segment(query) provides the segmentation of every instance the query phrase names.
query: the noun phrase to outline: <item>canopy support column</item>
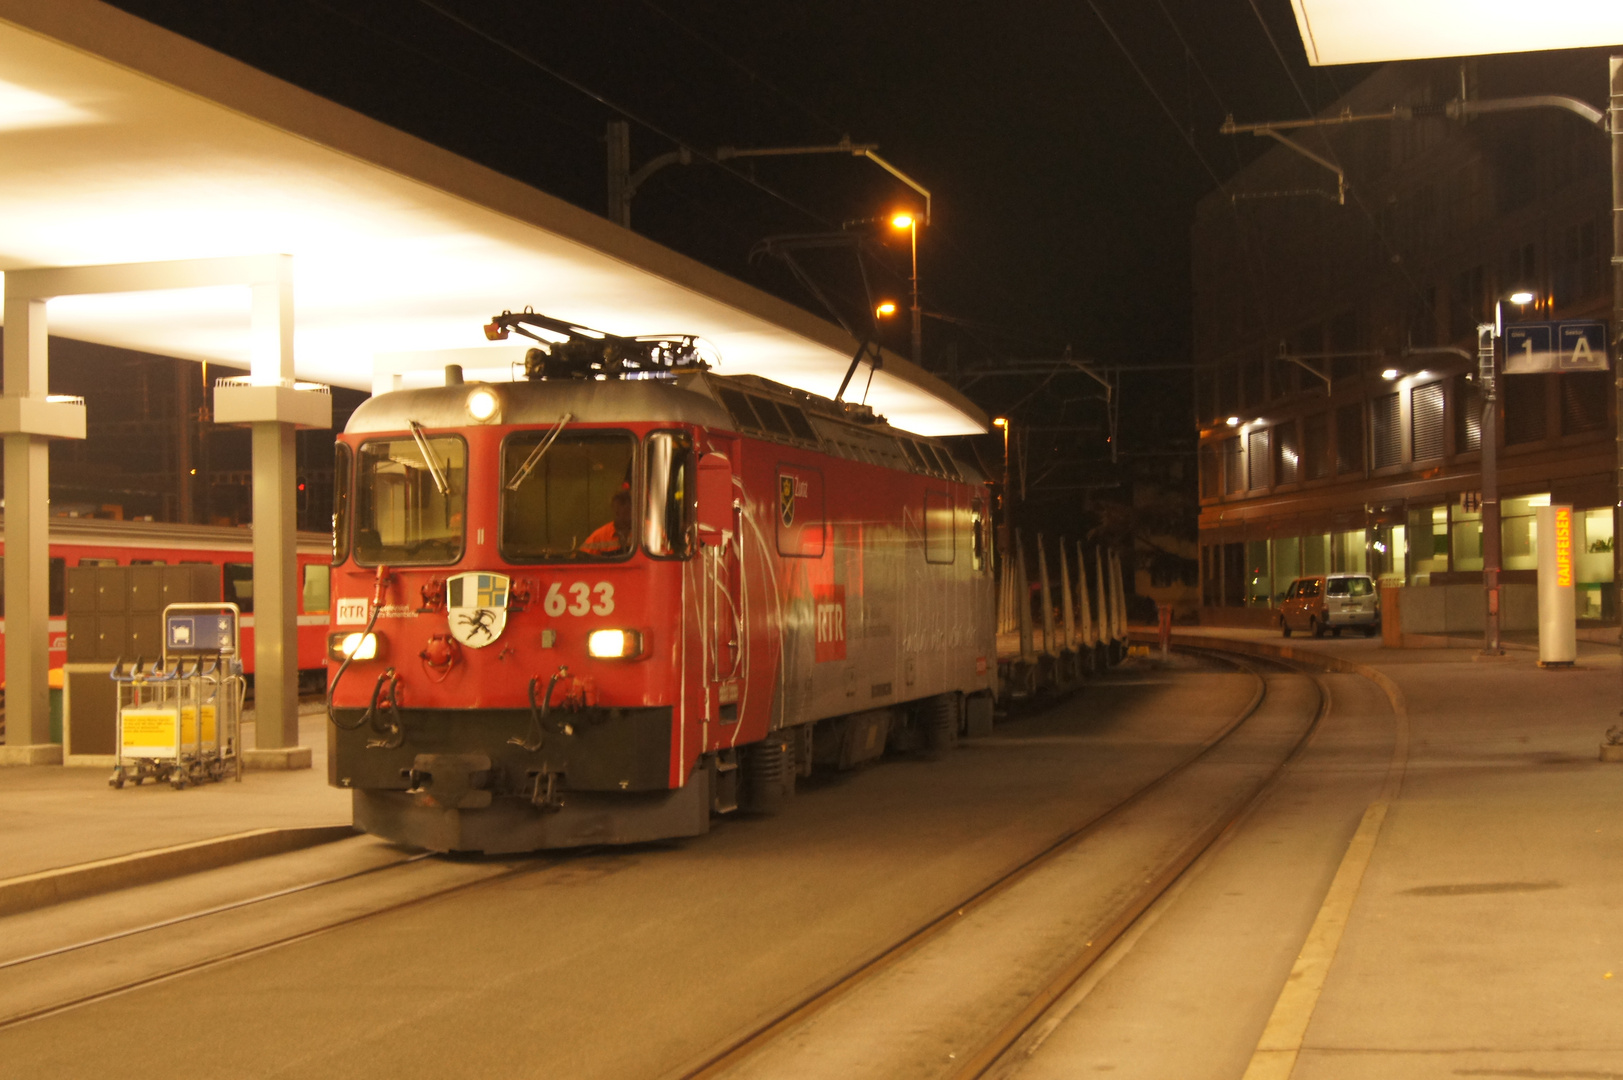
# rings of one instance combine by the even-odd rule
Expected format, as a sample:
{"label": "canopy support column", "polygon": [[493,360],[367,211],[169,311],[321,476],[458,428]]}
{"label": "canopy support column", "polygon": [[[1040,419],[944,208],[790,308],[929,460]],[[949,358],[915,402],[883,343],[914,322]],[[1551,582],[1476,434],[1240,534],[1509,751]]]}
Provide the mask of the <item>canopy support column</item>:
{"label": "canopy support column", "polygon": [[276,257],[271,273],[252,281],[251,371],[248,378],[219,379],[215,392],[215,420],[220,423],[249,425],[252,443],[255,747],[243,749],[245,766],[260,769],[298,769],[312,766],[312,750],[299,744],[297,614],[299,587],[295,537],[297,472],[295,434],[298,427],[329,427],[332,418],[328,395],[299,388],[294,379],[294,318],[291,257]]}
{"label": "canopy support column", "polygon": [[0,434],[3,438],[6,507],[4,537],[6,735],[0,750],[0,765],[61,764],[63,747],[51,742],[48,677],[49,559],[49,438],[84,438],[85,420],[83,400],[54,400],[48,397],[48,339],[45,298],[30,295],[25,271],[6,274],[4,313],[4,396],[0,398]]}

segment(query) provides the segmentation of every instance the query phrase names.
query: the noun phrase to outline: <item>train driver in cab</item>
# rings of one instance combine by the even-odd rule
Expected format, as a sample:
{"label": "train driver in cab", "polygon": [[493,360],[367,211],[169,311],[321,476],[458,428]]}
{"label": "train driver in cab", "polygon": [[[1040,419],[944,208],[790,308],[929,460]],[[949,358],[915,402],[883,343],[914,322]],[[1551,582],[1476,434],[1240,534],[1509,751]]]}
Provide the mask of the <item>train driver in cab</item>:
{"label": "train driver in cab", "polygon": [[628,550],[632,542],[632,517],[631,496],[628,490],[622,489],[615,492],[610,501],[612,519],[593,531],[579,547],[583,554],[598,556],[611,556],[620,554]]}

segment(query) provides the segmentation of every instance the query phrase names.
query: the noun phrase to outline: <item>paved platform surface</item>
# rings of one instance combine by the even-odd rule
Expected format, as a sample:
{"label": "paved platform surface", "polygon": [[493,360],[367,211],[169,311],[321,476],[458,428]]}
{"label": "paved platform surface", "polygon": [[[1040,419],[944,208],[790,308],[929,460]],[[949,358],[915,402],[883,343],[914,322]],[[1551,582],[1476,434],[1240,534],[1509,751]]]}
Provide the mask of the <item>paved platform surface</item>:
{"label": "paved platform surface", "polygon": [[[1127,958],[1102,976],[1086,1001],[1020,1074],[1028,1076],[1323,1078],[1562,1077],[1623,1080],[1623,764],[1600,763],[1597,749],[1623,704],[1623,673],[1615,648],[1581,642],[1575,668],[1543,670],[1530,649],[1510,649],[1504,659],[1478,660],[1475,647],[1387,650],[1378,638],[1281,639],[1277,632],[1180,628],[1178,632],[1290,647],[1299,653],[1325,653],[1377,669],[1402,693],[1408,737],[1393,789],[1385,785],[1400,727],[1373,720],[1379,701],[1354,702],[1355,686],[1341,683],[1343,732],[1317,749],[1334,757],[1339,787],[1302,783],[1284,790],[1188,891]],[[324,716],[304,715],[301,741],[315,750],[315,769],[293,773],[253,773],[237,784],[110,790],[104,769],[13,768],[0,773],[0,878],[267,826],[336,824],[349,821],[349,796],[326,786]],[[1317,928],[1343,855],[1383,789],[1390,799],[1361,877],[1354,883],[1320,989],[1306,1003],[1299,1043],[1291,1054],[1253,1057],[1303,947]],[[1225,921],[1223,901],[1239,905],[1246,890],[1268,890],[1282,862],[1321,883],[1272,954]],[[1170,1072],[1149,1048],[1198,1034],[1202,1039]],[[1249,996],[1244,1008],[1219,1011],[1236,993]],[[1234,986],[1218,989],[1225,968]]]}
{"label": "paved platform surface", "polygon": [[[314,768],[289,772],[249,771],[240,783],[229,780],[175,791],[166,784],[111,789],[106,782],[112,770],[101,766],[40,766],[0,768],[0,880],[257,829],[347,824],[352,820],[350,793],[327,786],[325,716],[318,705],[302,705],[300,719],[301,744],[313,748]],[[244,716],[244,742],[253,745],[252,723]]]}
{"label": "paved platform surface", "polygon": [[[1092,992],[1018,1076],[1172,1076],[1163,1047],[1221,1014],[1228,1029],[1206,1031],[1203,1051],[1181,1055],[1175,1075],[1297,1080],[1456,1077],[1623,1078],[1623,766],[1599,761],[1599,745],[1623,704],[1623,678],[1615,647],[1581,642],[1575,668],[1540,670],[1533,650],[1511,648],[1504,659],[1478,659],[1479,642],[1463,648],[1388,650],[1376,638],[1281,639],[1278,632],[1180,628],[1179,634],[1243,640],[1329,654],[1374,668],[1392,680],[1406,706],[1408,752],[1393,757],[1402,725],[1361,747],[1343,735],[1317,747],[1337,754],[1335,768],[1367,771],[1363,799],[1336,799],[1289,782],[1186,893],[1187,913],[1172,910]],[[1212,925],[1209,914],[1303,861],[1323,861],[1318,918],[1296,924],[1289,953],[1260,963],[1245,988],[1222,986],[1240,956],[1210,966],[1206,960],[1251,931],[1237,924]],[[1340,834],[1333,863],[1304,849],[1281,866],[1292,833]],[[1371,842],[1361,873],[1339,899],[1330,880],[1358,846],[1355,836]],[[1216,999],[1239,991],[1260,998],[1240,1021]],[[1318,947],[1322,988],[1304,996],[1298,983],[1315,976],[1306,959]],[[1342,925],[1324,961],[1325,917]],[[1385,817],[1370,830],[1367,811],[1385,795]]]}

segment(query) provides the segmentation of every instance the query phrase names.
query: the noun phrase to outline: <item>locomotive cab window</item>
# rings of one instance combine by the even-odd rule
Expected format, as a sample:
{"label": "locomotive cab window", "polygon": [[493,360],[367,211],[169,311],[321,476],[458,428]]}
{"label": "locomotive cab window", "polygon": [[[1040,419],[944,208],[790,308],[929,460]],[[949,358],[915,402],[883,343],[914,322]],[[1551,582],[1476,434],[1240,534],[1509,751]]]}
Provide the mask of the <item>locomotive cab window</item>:
{"label": "locomotive cab window", "polygon": [[335,446],[333,504],[333,564],[338,565],[348,557],[350,539],[349,531],[350,489],[352,453],[348,444],[340,442]]}
{"label": "locomotive cab window", "polygon": [[762,430],[762,426],[747,396],[740,391],[729,387],[718,387],[718,394],[740,430]]}
{"label": "locomotive cab window", "polygon": [[643,533],[643,544],[649,555],[664,558],[685,558],[692,554],[695,535],[695,498],[693,440],[689,434],[672,432],[657,432],[648,436],[645,454],[645,503]]}
{"label": "locomotive cab window", "polygon": [[818,441],[816,434],[801,408],[795,405],[779,402],[779,408],[794,436],[802,440],[813,443]]}
{"label": "locomotive cab window", "polygon": [[500,549],[505,559],[517,563],[552,561],[600,561],[627,558],[635,546],[634,468],[636,441],[629,432],[613,430],[565,430],[547,445],[550,430],[523,431],[509,436],[503,444],[502,463]]}
{"label": "locomotive cab window", "polygon": [[763,430],[769,433],[784,437],[790,437],[790,429],[774,401],[753,395],[745,395],[753,406],[756,414],[760,419]]}
{"label": "locomotive cab window", "polygon": [[365,565],[442,565],[458,562],[463,551],[467,472],[467,446],[458,436],[433,436],[419,441],[410,437],[370,440],[360,446],[356,471],[353,546],[356,562]]}

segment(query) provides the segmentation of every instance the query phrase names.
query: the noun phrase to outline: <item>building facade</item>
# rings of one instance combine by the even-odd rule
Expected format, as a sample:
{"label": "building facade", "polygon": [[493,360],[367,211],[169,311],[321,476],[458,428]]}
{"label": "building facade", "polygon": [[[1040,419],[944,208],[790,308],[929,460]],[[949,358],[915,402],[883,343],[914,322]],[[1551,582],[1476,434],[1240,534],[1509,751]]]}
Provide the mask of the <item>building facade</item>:
{"label": "building facade", "polygon": [[[1282,145],[1263,155],[1199,205],[1192,235],[1199,467],[1202,619],[1216,623],[1269,624],[1292,578],[1307,573],[1355,569],[1407,587],[1482,582],[1481,401],[1476,372],[1476,327],[1500,311],[1505,321],[1610,317],[1610,144],[1603,130],[1568,112],[1547,108],[1494,114],[1464,122],[1441,115],[1449,100],[1564,93],[1603,108],[1608,98],[1605,49],[1385,65],[1349,92],[1325,116],[1409,109],[1413,118],[1372,120],[1291,133],[1307,148],[1343,167],[1347,201],[1336,203],[1336,175]],[[1616,475],[1611,372],[1503,375],[1498,410],[1503,582],[1532,583],[1536,576],[1535,509],[1552,501],[1576,508],[1580,619],[1612,620]],[[1530,304],[1502,302],[1520,289],[1535,293]]]}

